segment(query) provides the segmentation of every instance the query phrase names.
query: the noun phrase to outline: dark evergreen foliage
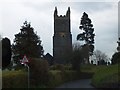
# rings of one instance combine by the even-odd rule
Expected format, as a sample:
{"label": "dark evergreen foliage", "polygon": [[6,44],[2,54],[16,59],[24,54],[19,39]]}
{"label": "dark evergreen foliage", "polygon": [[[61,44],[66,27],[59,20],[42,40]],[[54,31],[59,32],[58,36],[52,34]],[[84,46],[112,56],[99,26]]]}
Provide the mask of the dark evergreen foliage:
{"label": "dark evergreen foliage", "polygon": [[29,57],[38,58],[42,56],[43,54],[43,47],[41,45],[41,41],[39,36],[34,32],[34,28],[31,27],[30,22],[29,24],[26,20],[23,24],[22,28],[21,28],[19,33],[14,35],[16,36],[15,37],[14,42],[12,46],[12,49],[15,56],[14,57],[15,62],[18,63],[20,62],[18,60],[22,59],[25,54],[28,58]]}
{"label": "dark evergreen foliage", "polygon": [[73,46],[73,50],[71,55],[71,59],[72,69],[78,71],[80,71],[80,65],[83,61],[82,54],[81,46],[78,44],[74,44]]}
{"label": "dark evergreen foliage", "polygon": [[77,35],[77,40],[84,41],[85,41],[85,44],[89,45],[89,51],[90,55],[92,55],[94,50],[94,44],[93,46],[94,42],[94,35],[95,37],[94,31],[93,24],[90,23],[92,23],[91,19],[88,18],[88,13],[87,15],[84,11],[82,18],[81,19],[80,27],[79,27],[83,32]]}
{"label": "dark evergreen foliage", "polygon": [[7,38],[3,38],[2,41],[2,69],[4,69],[10,64],[11,60],[11,54],[12,56],[11,49],[11,44],[9,39]]}
{"label": "dark evergreen foliage", "polygon": [[120,63],[120,52],[117,52],[113,54],[112,58],[111,62],[112,60],[112,64],[115,64]]}

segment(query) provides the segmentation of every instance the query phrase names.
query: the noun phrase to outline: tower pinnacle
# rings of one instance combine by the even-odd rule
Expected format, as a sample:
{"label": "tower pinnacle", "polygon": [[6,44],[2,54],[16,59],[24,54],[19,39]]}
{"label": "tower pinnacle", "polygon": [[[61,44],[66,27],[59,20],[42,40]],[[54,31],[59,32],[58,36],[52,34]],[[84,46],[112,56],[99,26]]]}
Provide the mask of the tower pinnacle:
{"label": "tower pinnacle", "polygon": [[57,7],[55,7],[54,16],[57,16],[58,12],[57,11]]}
{"label": "tower pinnacle", "polygon": [[66,16],[70,16],[70,8],[69,6],[66,14]]}

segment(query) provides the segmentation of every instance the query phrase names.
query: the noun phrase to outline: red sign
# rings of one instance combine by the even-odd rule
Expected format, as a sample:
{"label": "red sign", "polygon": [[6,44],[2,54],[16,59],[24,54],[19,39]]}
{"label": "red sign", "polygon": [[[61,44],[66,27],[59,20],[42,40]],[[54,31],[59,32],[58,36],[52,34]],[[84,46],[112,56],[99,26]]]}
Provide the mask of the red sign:
{"label": "red sign", "polygon": [[27,64],[29,62],[27,57],[26,56],[25,54],[22,60],[21,59],[21,64]]}

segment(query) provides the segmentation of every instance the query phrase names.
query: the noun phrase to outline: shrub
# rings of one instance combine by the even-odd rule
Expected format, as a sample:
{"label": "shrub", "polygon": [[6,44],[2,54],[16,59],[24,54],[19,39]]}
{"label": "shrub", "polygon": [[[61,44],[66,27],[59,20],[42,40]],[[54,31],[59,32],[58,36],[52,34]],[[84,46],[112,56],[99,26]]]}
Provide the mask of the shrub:
{"label": "shrub", "polygon": [[112,60],[112,64],[115,64],[120,63],[120,52],[117,52],[113,54],[112,58],[111,62]]}
{"label": "shrub", "polygon": [[2,87],[5,88],[27,88],[28,87],[28,83],[27,80],[28,82],[27,77],[27,73],[23,71],[3,71],[2,76]]}
{"label": "shrub", "polygon": [[48,87],[52,88],[63,83],[61,73],[61,71],[57,70],[51,70],[49,73],[50,75]]}
{"label": "shrub", "polygon": [[64,65],[62,64],[56,64],[52,66],[49,68],[52,70],[63,70],[64,69]]}
{"label": "shrub", "polygon": [[79,73],[80,69],[80,64],[82,63],[84,54],[82,57],[82,50],[80,45],[78,44],[74,44],[73,46],[73,50],[71,55],[71,59],[72,69],[78,71]]}
{"label": "shrub", "polygon": [[30,65],[30,73],[31,85],[35,86],[42,85],[46,85],[47,84],[49,79],[49,75],[48,70],[49,70],[48,63],[47,61],[39,58],[33,58],[30,62],[29,67]]}
{"label": "shrub", "polygon": [[61,64],[58,64],[50,66],[50,70],[63,70],[61,69],[68,70],[72,70],[72,65],[71,64],[65,65]]}
{"label": "shrub", "polygon": [[49,74],[50,72],[50,76],[49,83],[48,87],[53,88],[63,83],[70,81],[75,80],[79,78],[79,74],[75,71],[71,70],[66,70],[63,72],[59,70],[50,70]]}
{"label": "shrub", "polygon": [[73,65],[69,64],[64,66],[65,70],[72,70],[72,66]]}

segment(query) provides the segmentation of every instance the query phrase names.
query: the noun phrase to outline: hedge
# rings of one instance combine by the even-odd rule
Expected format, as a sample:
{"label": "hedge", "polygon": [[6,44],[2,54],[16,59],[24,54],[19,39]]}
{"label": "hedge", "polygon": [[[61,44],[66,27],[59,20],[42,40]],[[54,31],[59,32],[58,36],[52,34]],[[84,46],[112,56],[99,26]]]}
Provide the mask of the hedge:
{"label": "hedge", "polygon": [[28,82],[27,77],[27,73],[24,71],[3,71],[2,78],[2,88],[27,88],[28,86],[28,85],[27,82],[28,84],[27,80]]}

